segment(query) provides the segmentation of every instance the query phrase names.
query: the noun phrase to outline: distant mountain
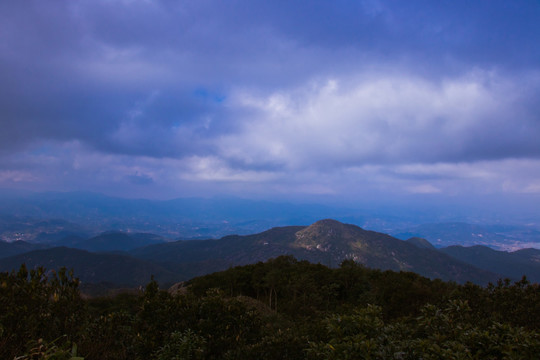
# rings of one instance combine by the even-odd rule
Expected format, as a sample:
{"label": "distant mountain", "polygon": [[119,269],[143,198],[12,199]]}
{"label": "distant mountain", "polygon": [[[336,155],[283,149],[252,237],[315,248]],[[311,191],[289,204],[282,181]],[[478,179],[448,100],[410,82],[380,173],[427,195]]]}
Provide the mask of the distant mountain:
{"label": "distant mountain", "polygon": [[154,234],[147,234],[143,233],[129,234],[121,232],[106,232],[94,237],[87,239],[72,243],[71,247],[96,252],[119,251],[128,251],[137,248],[155,244],[164,243],[166,239]]}
{"label": "distant mountain", "polygon": [[312,222],[322,217],[333,216],[342,216],[351,212],[347,209],[338,209],[322,205],[310,204],[301,204],[232,198],[181,198],[161,201],[157,200],[116,198],[97,193],[79,192],[47,192],[30,194],[23,196],[0,196],[0,215],[5,214],[18,217],[28,217],[39,219],[60,218],[70,222],[84,224],[97,232],[112,230],[156,233],[162,236],[172,238],[215,238],[230,234],[248,234],[259,232],[272,226],[278,226]]}
{"label": "distant mountain", "polygon": [[502,250],[514,250],[526,247],[540,247],[540,231],[533,227],[527,226],[493,225],[479,225],[460,222],[452,222],[450,223],[438,223],[424,224],[397,231],[392,231],[391,234],[400,239],[406,239],[412,237],[418,237],[426,239],[432,244],[438,248],[455,245],[471,246],[476,245],[483,245]]}
{"label": "distant mountain", "polygon": [[[512,250],[529,247],[540,247],[540,222],[523,217],[509,225],[473,225],[462,222],[447,222],[452,221],[474,221],[453,211],[449,214],[439,214],[435,211],[416,211],[407,206],[374,206],[365,204],[361,207],[333,206],[317,204],[302,204],[284,201],[267,201],[236,198],[181,198],[168,200],[129,199],[112,197],[97,193],[82,192],[4,193],[0,192],[0,239],[11,241],[21,240],[31,242],[58,244],[61,239],[71,236],[87,238],[108,231],[154,233],[169,239],[203,239],[218,238],[231,234],[247,235],[260,232],[272,227],[312,223],[321,218],[331,218],[389,234],[403,240],[413,237],[425,238],[437,247],[453,245],[485,245],[500,249]],[[445,223],[436,223],[444,219]]]}
{"label": "distant mountain", "polygon": [[491,232],[483,226],[464,223],[457,222],[453,223],[442,223],[424,224],[393,234],[398,238],[403,239],[413,237],[419,237],[427,239],[437,247],[442,247],[457,244],[467,245],[495,243],[501,243],[505,241],[505,236]]}
{"label": "distant mountain", "polygon": [[123,255],[102,253],[98,254],[82,250],[62,247],[33,251],[6,258],[0,259],[0,271],[9,271],[18,269],[23,262],[29,268],[43,266],[49,270],[56,270],[63,267],[74,270],[75,276],[85,283],[111,283],[116,285],[133,287],[147,284],[150,280],[152,275],[162,284],[171,284],[178,281],[179,276],[153,263]]}
{"label": "distant mountain", "polygon": [[283,255],[291,254],[295,255],[288,244],[293,241],[295,232],[305,228],[301,226],[276,227],[261,233],[247,236],[232,235],[216,240],[184,240],[149,246],[130,251],[131,255],[143,259],[160,263],[169,269],[184,275],[183,280],[187,280],[193,277],[226,269],[232,266],[254,263]]}
{"label": "distant mountain", "polygon": [[43,249],[48,247],[47,245],[39,244],[34,244],[19,240],[19,241],[10,242],[0,241],[0,258],[3,258],[28,252],[35,250]]}
{"label": "distant mountain", "polygon": [[75,235],[71,235],[64,237],[59,240],[57,240],[53,243],[53,247],[62,247],[79,248],[80,244],[87,240],[87,239],[88,238]]}
{"label": "distant mountain", "polygon": [[519,280],[523,275],[527,275],[528,279],[534,282],[540,282],[540,250],[536,249],[524,249],[513,252],[497,251],[485,246],[476,245],[471,247],[453,246],[441,249],[440,251],[457,259],[483,269],[502,274],[514,280]]}
{"label": "distant mountain", "polygon": [[346,258],[351,258],[369,267],[378,269],[400,271],[412,271],[427,277],[460,282],[469,281],[481,283],[486,283],[496,278],[495,274],[480,270],[474,267],[455,260],[436,251],[428,248],[421,248],[383,233],[368,231],[354,225],[345,224],[332,220],[322,220],[300,231],[295,235],[297,239],[295,245],[310,251],[321,251],[332,254],[337,261]]}
{"label": "distant mountain", "polygon": [[[434,249],[426,239],[412,238],[404,241],[382,233],[365,230],[357,226],[343,223],[333,220],[320,220],[309,226],[294,226],[278,227],[252,235],[230,235],[217,240],[188,240],[157,243],[163,239],[153,234],[129,234],[114,232],[105,233],[89,239],[71,238],[63,239],[66,243],[70,241],[77,246],[84,246],[95,251],[114,251],[128,249],[126,254],[96,253],[62,247],[33,251],[0,259],[0,270],[17,269],[23,261],[30,267],[41,265],[53,269],[62,266],[74,269],[77,276],[87,283],[107,282],[125,286],[141,285],[147,283],[152,273],[162,283],[175,282],[226,269],[233,266],[254,263],[283,255],[292,255],[299,259],[334,267],[338,266],[344,259],[352,259],[370,268],[399,271],[411,271],[427,277],[454,281],[462,283],[468,281],[484,284],[506,277],[518,280],[525,274],[531,281],[540,282],[540,250],[528,249],[507,253],[480,246],[467,248],[454,246],[443,249]],[[37,244],[17,243],[0,243],[8,251],[24,251]],[[153,244],[136,248],[135,244],[149,244]]]}
{"label": "distant mountain", "polygon": [[22,241],[45,244],[52,244],[61,239],[70,236],[88,237],[92,233],[85,227],[65,220],[57,219],[42,219],[23,216],[5,215],[0,215],[0,239],[9,242],[18,241]]}
{"label": "distant mountain", "polygon": [[[27,251],[52,247],[67,247],[97,252],[118,251],[126,251],[149,245],[162,243],[167,240],[159,235],[148,233],[125,233],[117,231],[109,231],[90,238],[72,234],[61,237],[62,233],[57,233],[49,239],[39,242],[39,237],[34,239],[31,243],[19,241],[12,242],[12,244],[19,244],[17,248],[24,249],[29,249]],[[8,253],[12,255],[20,253],[25,251],[19,251],[15,253]],[[6,245],[1,245],[0,251],[3,249],[2,246],[7,249]],[[10,248],[17,249],[16,245]],[[3,256],[0,252],[0,257]]]}
{"label": "distant mountain", "polygon": [[262,261],[281,255],[290,254],[297,258],[336,267],[345,259],[352,259],[372,268],[400,271],[412,271],[428,277],[461,282],[469,281],[484,283],[496,280],[498,276],[490,272],[478,269],[435,250],[418,247],[385,234],[364,230],[354,225],[344,224],[334,220],[321,220],[307,227],[295,226],[276,228],[258,234],[245,236],[228,236],[218,240],[194,241],[181,241],[145,247],[130,252],[133,256],[160,263],[175,272],[187,272],[190,277],[201,275],[206,272],[223,270],[231,266],[240,265]]}

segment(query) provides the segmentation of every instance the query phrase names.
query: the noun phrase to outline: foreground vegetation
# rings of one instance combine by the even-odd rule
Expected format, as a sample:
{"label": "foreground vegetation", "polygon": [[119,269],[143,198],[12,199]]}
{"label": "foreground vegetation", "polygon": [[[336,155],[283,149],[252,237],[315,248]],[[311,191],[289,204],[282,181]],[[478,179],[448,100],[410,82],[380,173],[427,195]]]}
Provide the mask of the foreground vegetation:
{"label": "foreground vegetation", "polygon": [[245,359],[537,359],[540,352],[540,287],[525,280],[515,283],[503,280],[485,287],[469,284],[462,285],[427,279],[412,273],[370,270],[351,261],[344,261],[339,268],[333,269],[288,257],[280,257],[263,263],[232,268],[226,271],[193,279],[175,293],[159,290],[157,282],[151,281],[141,294],[122,294],[112,297],[84,299],[80,296],[78,280],[65,270],[48,272],[41,268],[28,271],[24,266],[17,272],[0,274],[0,359],[9,359]]}

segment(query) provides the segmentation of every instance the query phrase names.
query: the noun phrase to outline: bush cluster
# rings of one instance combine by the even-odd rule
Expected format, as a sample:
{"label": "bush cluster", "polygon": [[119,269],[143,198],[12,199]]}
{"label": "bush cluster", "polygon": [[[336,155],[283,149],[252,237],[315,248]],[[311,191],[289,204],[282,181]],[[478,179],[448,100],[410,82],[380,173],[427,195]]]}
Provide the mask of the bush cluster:
{"label": "bush cluster", "polygon": [[484,359],[536,359],[540,351],[540,287],[525,280],[513,283],[507,280],[481,287],[470,283],[464,285],[428,279],[412,273],[371,270],[349,260],[334,269],[284,256],[264,262],[239,267],[193,279],[178,293],[163,291],[153,279],[140,294],[126,293],[115,296],[87,299],[80,296],[78,279],[65,269],[55,272],[39,268],[28,271],[24,265],[16,272],[0,274],[0,359],[159,359]]}

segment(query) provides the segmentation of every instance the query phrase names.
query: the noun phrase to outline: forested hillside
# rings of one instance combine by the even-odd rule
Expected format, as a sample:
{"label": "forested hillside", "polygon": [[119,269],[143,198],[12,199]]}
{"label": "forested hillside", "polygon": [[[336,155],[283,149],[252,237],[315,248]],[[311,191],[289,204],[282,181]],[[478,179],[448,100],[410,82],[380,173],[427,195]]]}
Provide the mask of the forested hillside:
{"label": "forested hillside", "polygon": [[429,279],[413,273],[372,270],[349,260],[334,268],[282,256],[268,261],[239,267],[193,279],[168,291],[160,290],[158,282],[152,281],[140,293],[126,293],[111,297],[84,299],[79,295],[79,281],[64,269],[55,273],[41,268],[28,271],[23,265],[18,272],[0,273],[0,359],[99,359],[421,359],[536,359],[540,351],[540,287],[523,279],[518,282],[503,281],[483,287],[469,283],[463,285]]}

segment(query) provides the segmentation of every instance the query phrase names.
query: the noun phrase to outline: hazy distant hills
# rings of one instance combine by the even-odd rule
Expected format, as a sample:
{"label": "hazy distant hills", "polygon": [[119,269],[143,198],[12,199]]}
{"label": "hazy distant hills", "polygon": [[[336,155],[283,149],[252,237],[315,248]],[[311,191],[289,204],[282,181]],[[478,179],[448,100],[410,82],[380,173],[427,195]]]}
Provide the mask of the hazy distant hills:
{"label": "hazy distant hills", "polygon": [[[126,251],[141,247],[165,242],[165,239],[155,234],[148,234],[142,233],[128,234],[121,232],[107,232],[88,239],[79,239],[77,242],[73,243],[71,247],[91,251],[101,252],[112,251]],[[64,239],[64,241],[69,240],[69,239]]]}
{"label": "hazy distant hills", "polygon": [[415,272],[427,277],[462,282],[470,281],[481,284],[493,282],[502,277],[508,277],[518,281],[525,273],[532,281],[540,281],[540,250],[527,249],[511,253],[498,251],[479,246],[466,248],[453,246],[443,249],[435,249],[426,239],[414,238],[404,241],[382,233],[365,230],[357,226],[343,223],[333,220],[320,220],[309,226],[294,226],[278,227],[252,235],[234,235],[215,240],[187,240],[166,242],[159,236],[148,234],[131,234],[112,232],[89,238],[67,237],[63,242],[93,251],[62,247],[34,250],[33,246],[38,245],[19,242],[9,243],[0,243],[0,251],[18,255],[0,258],[0,270],[5,271],[18,268],[23,261],[30,267],[41,265],[53,269],[63,266],[74,269],[76,274],[85,282],[96,283],[107,282],[125,286],[145,285],[152,274],[163,284],[189,279],[196,276],[226,269],[230,267],[262,261],[282,255],[292,255],[299,259],[335,267],[346,259],[352,259],[371,268],[386,270]]}
{"label": "hazy distant hills", "polygon": [[517,279],[526,274],[529,280],[536,282],[540,282],[540,250],[536,249],[524,249],[509,253],[507,252],[497,251],[485,246],[476,245],[471,247],[453,246],[441,249],[440,251],[462,261],[490,271],[502,274],[510,278]]}
{"label": "hazy distant hills", "polygon": [[[331,216],[341,216],[348,214],[351,210],[333,208],[323,205],[309,204],[305,205],[233,198],[183,198],[168,200],[127,199],[110,197],[102,194],[82,192],[71,192],[67,193],[47,192],[0,198],[0,239],[2,232],[2,217],[30,219],[62,219],[66,222],[63,226],[73,234],[77,235],[81,232],[68,229],[67,223],[76,224],[83,224],[95,234],[110,230],[153,233],[173,239],[184,238],[216,238],[229,234],[247,234],[259,232],[274,226],[311,223],[321,218]],[[27,226],[32,238],[16,238],[11,231],[10,237],[4,236],[4,240],[32,240],[37,232]],[[59,230],[53,227],[44,231],[53,235]],[[26,228],[23,220],[18,232]]]}
{"label": "hazy distant hills", "polygon": [[34,218],[26,216],[0,215],[0,240],[12,242],[15,241],[21,241],[45,244],[54,243],[60,239],[70,236],[77,236],[85,238],[91,235],[92,231],[85,227],[62,219],[50,219]]}
{"label": "hazy distant hills", "polygon": [[47,248],[49,246],[42,244],[33,244],[20,240],[13,242],[9,242],[0,241],[0,258],[7,257],[24,253],[36,250]]}
{"label": "hazy distant hills", "polygon": [[67,237],[89,238],[107,231],[115,231],[129,233],[154,233],[169,240],[182,239],[203,239],[218,238],[231,234],[247,235],[257,233],[273,227],[312,223],[322,218],[330,218],[389,234],[403,240],[413,237],[425,238],[437,248],[458,244],[467,246],[476,245],[486,245],[497,249],[512,250],[530,247],[540,248],[540,220],[527,218],[513,219],[511,225],[500,224],[498,218],[483,217],[482,225],[477,225],[478,219],[451,214],[438,214],[433,211],[416,211],[407,206],[397,206],[377,208],[363,208],[361,203],[358,208],[312,204],[303,204],[229,198],[181,198],[169,200],[129,199],[111,197],[102,194],[85,192],[7,193],[0,192],[0,240],[36,242],[54,244]]}
{"label": "hazy distant hills", "polygon": [[111,231],[89,238],[82,237],[77,235],[70,235],[59,239],[51,240],[42,243],[28,242],[20,240],[11,242],[0,241],[0,257],[4,257],[34,250],[55,247],[66,247],[96,252],[128,251],[133,249],[150,245],[162,243],[167,240],[162,237],[154,234],[140,233],[129,234],[115,231]]}
{"label": "hazy distant hills", "polygon": [[418,237],[428,239],[431,243],[437,247],[444,247],[459,244],[464,246],[483,245],[506,250],[514,250],[525,247],[540,247],[540,231],[534,227],[528,226],[494,225],[480,225],[457,222],[443,223],[424,224],[416,226],[403,230],[392,232],[392,235],[401,239],[406,239],[412,237]]}

